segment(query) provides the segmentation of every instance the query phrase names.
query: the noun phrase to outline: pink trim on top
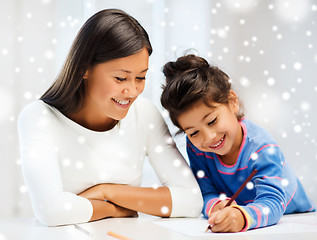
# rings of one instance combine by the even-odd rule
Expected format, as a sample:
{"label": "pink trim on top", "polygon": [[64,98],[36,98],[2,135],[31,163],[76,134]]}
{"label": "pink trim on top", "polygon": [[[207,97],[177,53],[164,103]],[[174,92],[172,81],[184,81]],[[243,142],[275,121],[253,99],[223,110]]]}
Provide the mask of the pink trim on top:
{"label": "pink trim on top", "polygon": [[207,205],[206,208],[206,214],[209,218],[210,217],[209,213],[211,213],[214,207],[217,203],[221,202],[222,201],[218,198],[214,198],[214,199],[209,200],[206,205]]}
{"label": "pink trim on top", "polygon": [[187,144],[187,148],[188,146],[196,155],[197,156],[205,156],[207,158],[214,160],[214,158],[205,154],[205,152],[202,152],[198,153],[194,150],[196,149],[193,149],[191,145]]}
{"label": "pink trim on top", "polygon": [[218,169],[217,170],[219,173],[227,175],[233,175],[238,171],[240,171],[248,168],[248,166],[245,166],[245,167],[237,169],[236,170],[235,172],[225,172]]}
{"label": "pink trim on top", "polygon": [[247,129],[245,125],[242,121],[244,118],[242,118],[240,122],[239,120],[239,124],[241,125],[243,132],[243,139],[239,150],[238,157],[238,159],[244,146],[246,141],[247,131]]}
{"label": "pink trim on top", "polygon": [[[268,144],[263,146],[254,153],[258,153],[265,148],[270,147],[274,146],[272,147],[278,147],[278,145],[276,144]],[[252,153],[251,155],[248,160],[250,160],[252,156]]]}
{"label": "pink trim on top", "polygon": [[237,156],[236,163],[233,165],[227,165],[222,162],[218,156],[217,154],[217,156],[220,162],[220,164],[227,168],[231,168],[235,166],[237,164],[238,160],[238,159],[245,144],[246,140],[247,133],[247,129],[245,125],[242,121],[244,118],[240,120],[239,123],[242,128],[243,134],[243,139],[239,149],[238,158]]}
{"label": "pink trim on top", "polygon": [[279,180],[282,180],[282,178],[277,176],[271,176],[273,177],[267,176],[263,176],[262,179],[269,178],[270,179],[271,178],[275,178]]}
{"label": "pink trim on top", "polygon": [[297,184],[296,182],[296,187],[294,192],[293,192],[292,196],[289,200],[286,205],[286,208],[288,206],[290,202],[293,198],[297,190]]}
{"label": "pink trim on top", "polygon": [[259,227],[261,223],[261,217],[262,213],[261,213],[260,209],[254,206],[248,206],[251,208],[256,212],[257,217],[257,221],[258,223],[256,227],[255,228],[255,229]]}
{"label": "pink trim on top", "polygon": [[[265,225],[267,225],[268,221],[268,214],[264,214],[266,215],[266,221]],[[262,207],[263,208],[265,207],[260,204],[256,204]],[[262,213],[261,212],[261,214],[262,214]]]}
{"label": "pink trim on top", "polygon": [[312,211],[314,208],[313,204],[312,207],[306,211]]}
{"label": "pink trim on top", "polygon": [[195,148],[194,150],[190,144],[187,144],[187,147],[191,148],[192,151],[196,153]]}
{"label": "pink trim on top", "polygon": [[285,205],[282,201],[281,204],[283,208],[284,212],[285,210]]}

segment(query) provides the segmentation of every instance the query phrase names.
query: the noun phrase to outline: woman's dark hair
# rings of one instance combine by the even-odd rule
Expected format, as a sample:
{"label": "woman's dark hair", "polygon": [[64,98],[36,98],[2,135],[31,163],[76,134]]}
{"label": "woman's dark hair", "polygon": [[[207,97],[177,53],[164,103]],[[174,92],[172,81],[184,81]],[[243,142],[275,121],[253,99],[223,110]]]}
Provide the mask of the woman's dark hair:
{"label": "woman's dark hair", "polygon": [[75,112],[79,110],[83,102],[85,91],[85,86],[83,77],[87,70],[94,65],[115,59],[130,56],[140,51],[145,47],[151,56],[152,50],[148,35],[145,30],[136,19],[121,10],[115,9],[106,9],[95,14],[87,20],[78,33],[71,47],[65,62],[58,77],[52,85],[43,95],[40,99],[46,103],[58,109],[65,115]]}
{"label": "woman's dark hair", "polygon": [[[163,91],[161,97],[161,103],[164,108],[168,110],[171,120],[175,126],[179,128],[179,133],[183,131],[177,120],[180,115],[192,107],[198,102],[202,101],[207,105],[212,107],[212,103],[228,104],[230,99],[231,84],[228,75],[218,68],[214,66],[210,66],[208,62],[203,58],[191,54],[189,55],[178,58],[176,62],[169,62],[164,65],[163,72],[166,78],[166,83],[163,87]],[[236,116],[239,121],[243,118],[244,114],[241,112]]]}

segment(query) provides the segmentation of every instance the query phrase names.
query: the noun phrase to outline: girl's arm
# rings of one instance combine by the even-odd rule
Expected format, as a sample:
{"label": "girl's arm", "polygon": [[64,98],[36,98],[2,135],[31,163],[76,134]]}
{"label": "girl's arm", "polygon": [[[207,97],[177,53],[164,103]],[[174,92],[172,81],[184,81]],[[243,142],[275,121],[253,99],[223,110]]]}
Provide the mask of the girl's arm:
{"label": "girl's arm", "polygon": [[196,148],[195,148],[187,138],[187,152],[189,159],[191,168],[196,178],[202,193],[204,203],[202,211],[203,215],[207,218],[209,218],[212,212],[219,210],[222,205],[224,206],[226,202],[222,202],[219,195],[220,195],[219,191],[215,187],[213,181],[213,176],[209,175],[209,171],[206,166],[208,164],[204,155]]}
{"label": "girl's arm", "polygon": [[[257,160],[249,160],[248,168],[250,172],[257,168],[258,172],[254,177],[252,181],[256,190],[256,195],[254,201],[244,206],[237,206],[243,214],[246,221],[246,224],[244,230],[255,229],[261,227],[269,226],[277,223],[283,215],[287,205],[287,198],[285,190],[283,186],[284,172],[284,166],[285,162],[284,157],[278,146],[268,144],[263,147],[257,152],[258,156]],[[296,183],[291,183],[294,176],[289,176],[290,183],[289,187],[293,188],[292,192],[296,191]]]}

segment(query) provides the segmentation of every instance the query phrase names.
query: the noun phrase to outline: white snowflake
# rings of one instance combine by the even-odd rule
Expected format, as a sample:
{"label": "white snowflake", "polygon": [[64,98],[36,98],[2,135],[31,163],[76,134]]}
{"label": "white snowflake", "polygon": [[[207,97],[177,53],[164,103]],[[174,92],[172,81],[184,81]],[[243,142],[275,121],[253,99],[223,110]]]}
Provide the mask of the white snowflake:
{"label": "white snowflake", "polygon": [[162,214],[167,214],[169,210],[169,208],[167,206],[163,206],[161,209]]}
{"label": "white snowflake", "polygon": [[199,178],[203,178],[205,176],[205,172],[203,170],[199,170],[198,172],[197,170],[197,177]]}
{"label": "white snowflake", "polygon": [[288,179],[282,179],[282,186],[284,186],[284,187],[289,185],[289,183]]}
{"label": "white snowflake", "polygon": [[249,182],[246,184],[246,188],[249,190],[251,190],[255,187],[254,186],[253,182]]}
{"label": "white snowflake", "polygon": [[221,200],[225,200],[227,197],[228,196],[224,193],[221,193],[219,196],[220,201]]}
{"label": "white snowflake", "polygon": [[268,207],[264,207],[262,211],[264,215],[268,215],[270,213],[270,209]]}
{"label": "white snowflake", "polygon": [[251,156],[252,161],[253,160],[257,160],[258,158],[258,154],[256,153],[252,153]]}

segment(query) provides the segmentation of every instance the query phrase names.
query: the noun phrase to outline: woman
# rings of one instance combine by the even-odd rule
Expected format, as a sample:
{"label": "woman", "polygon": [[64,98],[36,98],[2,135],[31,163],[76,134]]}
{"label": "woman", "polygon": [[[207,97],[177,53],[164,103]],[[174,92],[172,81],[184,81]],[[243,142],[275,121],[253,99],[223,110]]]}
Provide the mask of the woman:
{"label": "woman", "polygon": [[[65,63],[57,79],[41,98],[25,107],[21,113],[18,122],[23,174],[30,196],[35,216],[42,223],[51,226],[86,222],[109,217],[123,217],[136,216],[138,211],[162,217],[199,216],[202,206],[202,197],[194,177],[172,140],[162,117],[152,104],[144,98],[138,97],[143,92],[149,57],[152,51],[147,33],[134,18],[120,10],[110,9],[98,12],[87,21],[80,30],[71,48]],[[156,188],[140,188],[143,160],[147,155],[163,186]]]}

